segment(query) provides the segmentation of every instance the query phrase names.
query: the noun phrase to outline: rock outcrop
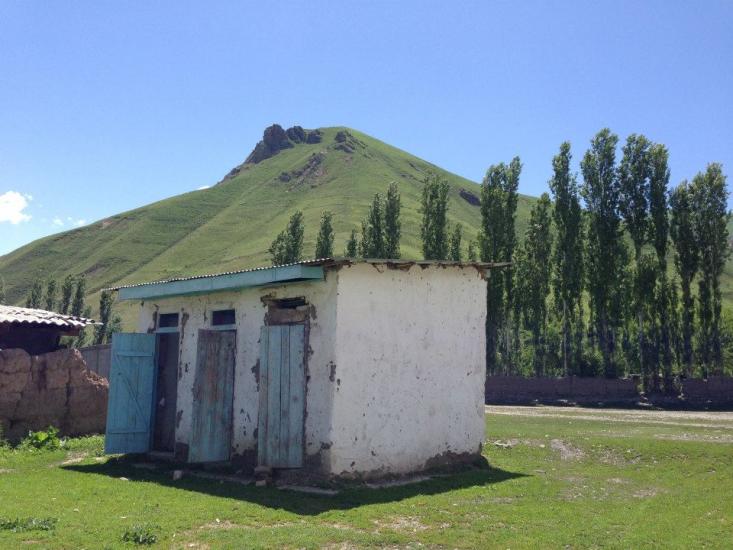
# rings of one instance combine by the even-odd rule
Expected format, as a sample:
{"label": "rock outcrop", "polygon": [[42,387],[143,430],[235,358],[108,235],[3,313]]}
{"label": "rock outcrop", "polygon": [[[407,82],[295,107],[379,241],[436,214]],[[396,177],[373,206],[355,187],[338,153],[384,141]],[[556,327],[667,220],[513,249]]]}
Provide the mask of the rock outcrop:
{"label": "rock outcrop", "polygon": [[274,124],[265,129],[262,140],[258,142],[254,149],[247,158],[244,164],[256,164],[277,154],[284,149],[292,148],[296,144],[305,143],[312,144],[321,142],[321,132],[318,130],[305,130],[299,126],[294,126],[285,131],[279,124]]}
{"label": "rock outcrop", "polygon": [[0,349],[0,421],[3,437],[11,441],[16,441],[26,436],[29,430],[40,430],[52,426],[58,427],[62,434],[72,436],[104,432],[106,419],[108,392],[108,383],[106,379],[88,370],[80,351],[73,349],[64,349],[32,357],[22,349]]}

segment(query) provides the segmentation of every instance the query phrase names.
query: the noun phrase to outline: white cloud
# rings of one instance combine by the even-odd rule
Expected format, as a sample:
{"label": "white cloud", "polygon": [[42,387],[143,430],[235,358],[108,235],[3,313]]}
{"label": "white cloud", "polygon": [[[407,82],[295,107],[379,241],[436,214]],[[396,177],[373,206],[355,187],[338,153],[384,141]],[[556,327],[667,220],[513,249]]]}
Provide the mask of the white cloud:
{"label": "white cloud", "polygon": [[205,185],[200,187],[199,187],[195,190],[202,190],[209,189],[210,187],[210,185]]}
{"label": "white cloud", "polygon": [[87,224],[85,223],[87,223],[85,219],[78,219],[73,221],[73,225],[76,227],[80,227]]}
{"label": "white cloud", "polygon": [[64,225],[64,221],[58,217],[55,217],[52,221],[53,225],[61,227]]}
{"label": "white cloud", "polygon": [[31,216],[23,212],[28,206],[29,199],[21,193],[14,191],[8,191],[0,195],[0,222],[8,222],[12,224],[17,224],[30,220]]}

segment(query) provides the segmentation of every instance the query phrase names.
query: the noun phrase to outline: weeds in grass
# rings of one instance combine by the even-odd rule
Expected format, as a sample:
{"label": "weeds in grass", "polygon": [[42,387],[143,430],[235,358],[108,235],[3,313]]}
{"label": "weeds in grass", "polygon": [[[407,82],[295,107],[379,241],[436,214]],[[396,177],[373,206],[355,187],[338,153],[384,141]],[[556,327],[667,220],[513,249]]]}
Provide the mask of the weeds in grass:
{"label": "weeds in grass", "polygon": [[65,441],[59,438],[59,430],[53,426],[49,426],[46,430],[35,431],[30,431],[28,436],[20,443],[19,448],[30,450],[34,449],[39,450],[56,450],[64,446]]}
{"label": "weeds in grass", "polygon": [[156,532],[161,528],[156,525],[146,523],[133,526],[133,527],[125,531],[122,536],[122,541],[139,545],[151,545],[156,543],[158,539]]}
{"label": "weeds in grass", "polygon": [[39,531],[50,531],[56,528],[57,518],[44,518],[30,517],[28,518],[17,518],[13,519],[5,518],[0,518],[0,530],[6,530],[14,532]]}

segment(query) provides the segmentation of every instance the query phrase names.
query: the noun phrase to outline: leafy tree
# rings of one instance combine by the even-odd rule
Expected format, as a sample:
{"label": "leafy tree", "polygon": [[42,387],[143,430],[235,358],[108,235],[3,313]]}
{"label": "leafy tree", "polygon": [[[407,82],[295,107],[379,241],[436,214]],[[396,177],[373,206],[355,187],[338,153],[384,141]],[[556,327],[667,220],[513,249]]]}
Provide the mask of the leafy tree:
{"label": "leafy tree", "polygon": [[49,311],[55,311],[56,302],[57,286],[57,282],[51,278],[47,283],[46,289],[45,300],[45,309]]}
{"label": "leafy tree", "polygon": [[26,300],[26,308],[40,309],[42,304],[43,287],[41,280],[36,280],[31,288]]}
{"label": "leafy tree", "polygon": [[551,220],[551,202],[548,194],[544,192],[531,211],[529,224],[521,250],[517,257],[515,273],[517,282],[517,300],[525,328],[531,332],[533,345],[533,364],[535,375],[540,376],[545,373],[546,340],[547,326],[547,299],[550,293],[552,235],[550,230]]}
{"label": "leafy tree", "polygon": [[346,243],[345,252],[345,256],[348,258],[355,258],[358,256],[359,244],[357,238],[357,231],[354,229],[352,229],[350,237]]}
{"label": "leafy tree", "polygon": [[637,325],[637,342],[639,365],[644,376],[645,388],[649,385],[652,367],[649,360],[650,354],[646,353],[645,312],[647,303],[654,295],[654,275],[645,259],[642,263],[642,249],[646,243],[650,233],[650,221],[649,204],[650,182],[649,151],[651,144],[644,136],[633,134],[628,137],[623,150],[623,156],[618,170],[619,192],[619,209],[624,219],[626,228],[632,240],[634,251],[634,285],[635,293],[634,300]]}
{"label": "leafy tree", "polygon": [[437,174],[431,172],[424,178],[420,212],[422,216],[421,229],[421,235],[423,255],[425,260],[447,260],[449,249],[447,219],[449,186],[446,180]]}
{"label": "leafy tree", "polygon": [[385,242],[385,257],[391,259],[396,259],[401,257],[400,247],[401,229],[400,213],[401,207],[401,197],[396,183],[392,182],[389,187],[387,192],[384,211]]}
{"label": "leafy tree", "polygon": [[[72,347],[77,348],[81,348],[85,346],[87,342],[87,328],[82,328],[77,336],[72,343]],[[80,316],[87,318],[91,318],[92,313],[90,306],[86,306],[82,311]],[[77,286],[78,289],[78,283]]]}
{"label": "leafy tree", "polygon": [[[578,185],[575,175],[570,172],[571,153],[569,141],[561,144],[559,153],[553,159],[553,176],[549,183],[553,196],[555,205],[553,215],[557,236],[556,245],[553,250],[552,264],[553,268],[552,282],[554,298],[555,315],[560,320],[562,337],[561,354],[564,374],[570,374],[570,361],[574,354],[571,348],[572,335],[574,325],[576,334],[582,333],[582,318],[580,314],[582,306],[583,272],[583,249],[582,212],[579,199]],[[581,352],[582,341],[576,341],[575,356]]]}
{"label": "leafy tree", "polygon": [[474,239],[468,242],[467,253],[467,260],[470,262],[476,262],[478,258],[477,251],[477,243]]}
{"label": "leafy tree", "polygon": [[721,320],[722,300],[720,280],[729,253],[727,224],[728,220],[726,178],[719,163],[713,163],[708,165],[705,173],[699,173],[693,178],[692,189],[695,234],[700,255],[700,277],[698,281],[698,346],[699,356],[703,369],[703,375],[707,377],[711,366],[715,374],[722,374]]}
{"label": "leafy tree", "polygon": [[61,294],[60,313],[64,314],[68,314],[72,303],[72,296],[74,292],[75,285],[75,281],[73,275],[67,275],[64,280],[62,286],[61,290]]}
{"label": "leafy tree", "polygon": [[102,291],[100,298],[99,311],[99,321],[101,324],[96,326],[95,330],[93,343],[96,345],[103,344],[109,340],[112,332],[110,331],[113,319],[113,311],[114,297],[112,292],[108,291]]}
{"label": "leafy tree", "polygon": [[385,258],[385,232],[384,225],[383,202],[380,194],[375,194],[366,218],[362,223],[362,230],[361,253],[364,258]]}
{"label": "leafy tree", "polygon": [[673,309],[676,304],[676,288],[667,278],[667,255],[670,223],[669,219],[668,188],[670,173],[668,166],[668,151],[664,145],[654,143],[649,150],[649,186],[650,240],[656,252],[657,264],[657,281],[654,297],[655,305],[653,310],[657,323],[654,357],[661,362],[665,383],[665,389],[671,392],[673,385],[672,377],[673,357],[673,329],[672,325],[674,318]]}
{"label": "leafy tree", "polygon": [[[480,257],[483,262],[507,262],[513,258],[515,243],[515,219],[518,196],[517,192],[521,165],[519,158],[515,157],[509,165],[502,163],[490,166],[482,183],[481,196],[481,208],[482,226],[479,236]],[[506,369],[510,366],[510,327],[509,312],[513,311],[512,273],[506,268],[503,273],[497,273],[489,283],[487,301],[487,372],[494,373],[498,371],[498,351],[502,348]],[[500,330],[504,330],[504,338],[500,338]]]}
{"label": "leafy tree", "polygon": [[85,304],[86,282],[85,276],[83,274],[77,281],[76,288],[72,304],[71,311],[71,315],[76,316],[84,316]]}
{"label": "leafy tree", "polygon": [[450,245],[449,258],[450,260],[459,262],[463,260],[461,247],[462,241],[462,228],[461,224],[456,224],[456,225],[450,239]]}
{"label": "leafy tree", "polygon": [[699,253],[697,241],[695,234],[695,215],[691,187],[687,181],[682,181],[673,191],[670,198],[671,214],[670,232],[675,248],[675,256],[674,260],[677,273],[680,279],[681,297],[681,360],[687,375],[692,375],[693,349],[692,344],[694,316],[694,305],[691,288],[693,280],[697,272],[699,263]]}
{"label": "leafy tree", "polygon": [[278,234],[268,250],[271,256],[272,262],[275,265],[299,262],[302,258],[302,253],[304,237],[304,228],[303,215],[301,211],[296,211],[291,217],[285,230]]}
{"label": "leafy tree", "polygon": [[333,253],[334,234],[332,222],[333,217],[331,212],[327,211],[322,215],[319,233],[317,238],[315,258],[324,258],[331,257]]}
{"label": "leafy tree", "polygon": [[615,155],[618,137],[604,128],[591,141],[591,146],[580,163],[584,182],[580,192],[585,202],[588,218],[587,282],[598,341],[603,360],[604,373],[608,377],[616,377],[618,373],[616,354],[616,339],[618,328],[622,323],[624,302],[619,291],[623,289],[627,255],[621,232],[619,212],[620,191],[615,162]]}

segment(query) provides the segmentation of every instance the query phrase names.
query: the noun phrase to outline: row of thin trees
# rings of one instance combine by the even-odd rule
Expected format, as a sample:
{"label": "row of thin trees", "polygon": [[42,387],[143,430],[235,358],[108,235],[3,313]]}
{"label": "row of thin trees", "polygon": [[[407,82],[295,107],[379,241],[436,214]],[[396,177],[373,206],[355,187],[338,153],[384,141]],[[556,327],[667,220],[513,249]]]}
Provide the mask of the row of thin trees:
{"label": "row of thin trees", "polygon": [[[488,290],[486,338],[488,373],[498,374],[607,376],[642,375],[647,389],[674,389],[674,377],[731,373],[724,356],[729,347],[733,353],[733,335],[723,315],[721,277],[729,253],[726,179],[720,164],[709,164],[705,171],[671,189],[667,147],[636,134],[630,135],[619,151],[619,138],[606,128],[595,135],[580,162],[580,177],[573,172],[571,146],[565,141],[552,161],[551,194],[544,193],[531,209],[529,222],[521,243],[516,236],[518,189],[522,166],[519,158],[490,166],[482,183],[480,200],[481,230],[463,249],[463,227],[448,224],[449,185],[439,174],[429,173],[422,184],[420,237],[424,259],[512,262],[512,266],[493,273]],[[347,257],[400,258],[400,192],[393,182],[384,197],[377,193],[359,231],[353,229],[343,252]],[[302,213],[297,211],[269,249],[274,264],[301,260],[304,232]],[[333,215],[326,211],[321,218],[315,257],[330,257],[334,253]]]}

